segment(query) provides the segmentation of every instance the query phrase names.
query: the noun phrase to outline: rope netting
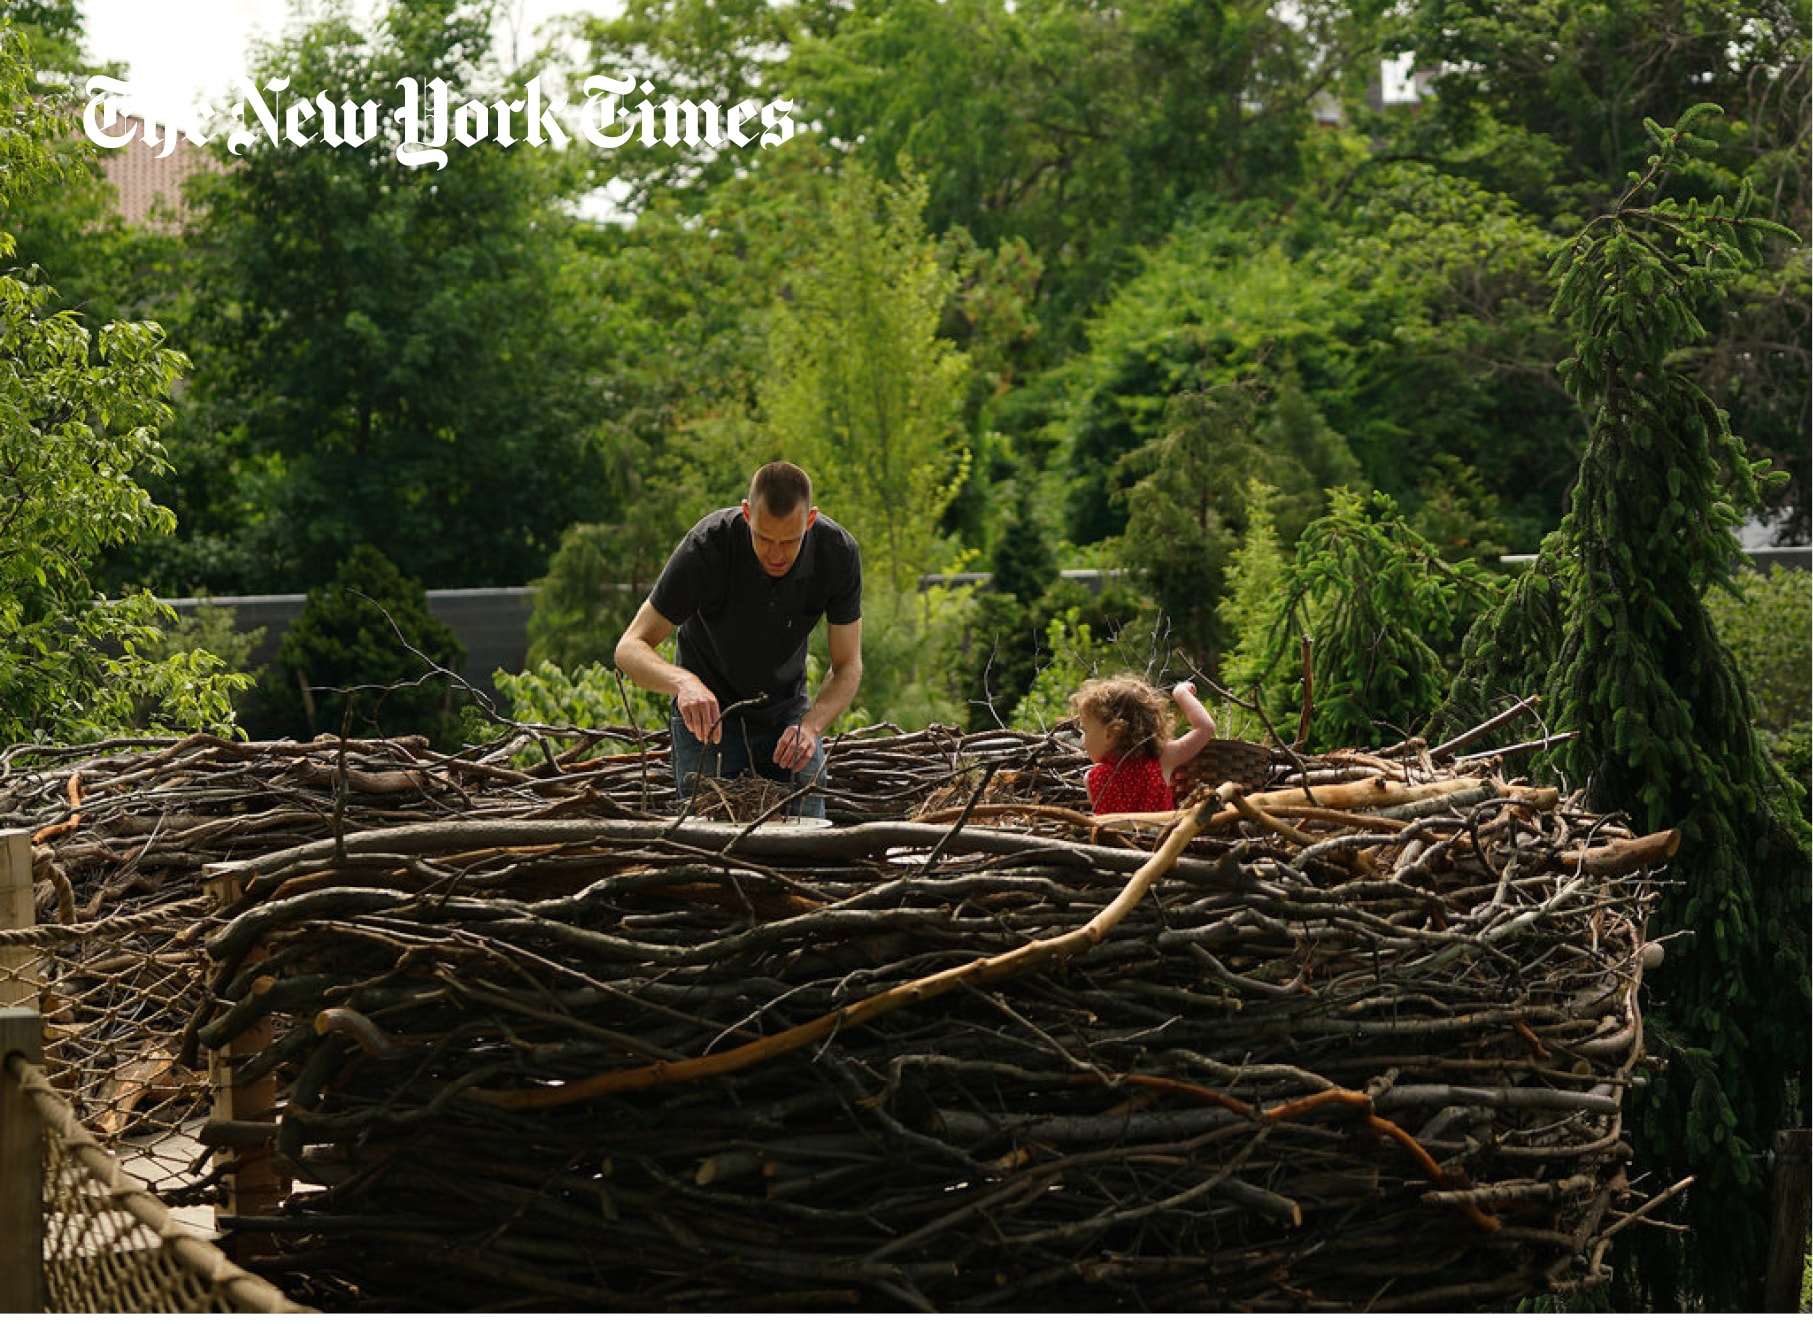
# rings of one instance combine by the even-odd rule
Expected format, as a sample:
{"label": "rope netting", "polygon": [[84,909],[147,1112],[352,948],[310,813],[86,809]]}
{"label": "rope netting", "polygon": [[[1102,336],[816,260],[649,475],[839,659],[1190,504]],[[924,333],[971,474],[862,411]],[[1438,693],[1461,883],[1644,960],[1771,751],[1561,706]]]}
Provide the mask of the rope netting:
{"label": "rope netting", "polygon": [[[1622,1113],[1643,1055],[1638,1005],[1650,871],[1669,851],[1550,789],[1513,785],[1422,751],[1236,759],[1244,784],[1207,776],[1182,815],[1089,819],[1079,752],[1047,735],[874,730],[833,746],[826,826],[700,820],[700,809],[741,818],[733,785],[675,806],[663,735],[531,732],[451,758],[406,741],[249,744],[202,739],[0,758],[0,825],[32,828],[39,926],[26,932],[52,1033],[44,1067],[110,1144],[187,1137],[154,1186],[179,1202],[217,1199],[224,1169],[262,1160],[288,1187],[270,1207],[223,1216],[223,1229],[265,1242],[243,1260],[305,1303],[340,1308],[1406,1308],[1504,1301],[1603,1282],[1609,1239],[1656,1207],[1626,1184]],[[272,1095],[259,1115],[209,1122],[208,1054]]]}
{"label": "rope netting", "polygon": [[197,1226],[183,1221],[152,1194],[77,1119],[41,1070],[16,1053],[5,1063],[10,1082],[37,1112],[41,1125],[43,1178],[43,1250],[45,1306],[56,1313],[289,1313],[301,1310],[266,1280],[230,1261]]}

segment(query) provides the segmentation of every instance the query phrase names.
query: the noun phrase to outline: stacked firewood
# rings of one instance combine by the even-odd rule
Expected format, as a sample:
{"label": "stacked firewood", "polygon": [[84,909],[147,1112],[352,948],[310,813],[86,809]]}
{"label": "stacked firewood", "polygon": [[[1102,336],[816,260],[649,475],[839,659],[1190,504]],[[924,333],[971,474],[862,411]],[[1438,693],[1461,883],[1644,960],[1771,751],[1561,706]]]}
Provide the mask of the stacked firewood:
{"label": "stacked firewood", "polygon": [[[1556,794],[1432,762],[1424,751],[1277,757],[1259,781],[1205,783],[1178,815],[1089,820],[1076,750],[1050,736],[871,731],[832,750],[831,826],[714,821],[675,801],[657,737],[526,735],[452,760],[406,744],[237,745],[200,740],[38,761],[0,778],[0,823],[38,831],[46,951],[67,963],[85,925],[131,913],[162,968],[192,961],[185,995],[159,994],[155,1050],[190,1066],[268,1021],[269,1041],[234,1074],[277,1082],[277,1114],[218,1132],[222,1145],[268,1146],[292,1186],[279,1205],[229,1220],[292,1296],[331,1308],[1394,1309],[1509,1301],[1600,1281],[1609,1239],[1647,1211],[1625,1184],[1621,1118],[1643,1053],[1638,1008],[1649,872],[1670,850]],[[70,1032],[64,1064],[92,1094],[143,1044]]]}

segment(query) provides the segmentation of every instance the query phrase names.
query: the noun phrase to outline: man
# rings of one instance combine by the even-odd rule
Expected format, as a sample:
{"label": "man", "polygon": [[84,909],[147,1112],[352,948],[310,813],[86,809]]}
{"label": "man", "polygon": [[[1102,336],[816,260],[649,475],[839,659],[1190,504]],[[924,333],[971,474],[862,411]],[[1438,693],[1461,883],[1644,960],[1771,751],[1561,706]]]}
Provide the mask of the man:
{"label": "man", "polygon": [[[670,723],[676,784],[686,794],[694,774],[728,778],[749,768],[769,779],[822,789],[823,735],[854,698],[861,676],[861,564],[855,538],[812,505],[811,479],[801,468],[781,460],[759,468],[741,505],[718,510],[701,519],[680,543],[615,648],[615,664],[644,689],[675,696]],[[827,622],[830,664],[815,700],[808,704],[805,683],[807,640],[821,615]],[[823,816],[823,795],[813,794],[801,801],[796,813]],[[669,664],[655,650],[677,628],[676,663]]]}

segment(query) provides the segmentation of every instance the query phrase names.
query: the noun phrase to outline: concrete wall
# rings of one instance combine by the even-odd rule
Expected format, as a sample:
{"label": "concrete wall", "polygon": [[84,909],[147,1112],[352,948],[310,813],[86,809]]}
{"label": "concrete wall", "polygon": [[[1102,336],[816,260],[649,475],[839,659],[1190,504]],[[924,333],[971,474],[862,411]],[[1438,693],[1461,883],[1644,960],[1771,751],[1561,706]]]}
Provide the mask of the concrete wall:
{"label": "concrete wall", "polygon": [[[462,674],[471,685],[496,698],[490,679],[497,669],[517,672],[525,668],[528,622],[533,609],[533,587],[428,590],[428,611],[453,629],[467,652]],[[251,660],[255,668],[273,659],[284,633],[302,609],[304,594],[208,598],[209,603],[234,609],[238,631],[264,627],[266,634]],[[1813,547],[1747,549],[1746,555],[1758,569],[1766,571],[1777,565],[1813,570]],[[950,576],[924,576],[920,584],[983,584],[990,578],[985,572]],[[1098,591],[1103,581],[1121,572],[1069,570],[1061,573]],[[197,599],[169,599],[179,612],[194,611]],[[1506,565],[1528,563],[1534,556],[1504,556]]]}
{"label": "concrete wall", "polygon": [[[474,687],[495,698],[491,678],[496,669],[518,672],[525,667],[528,621],[533,609],[534,589],[529,587],[429,590],[426,595],[429,612],[451,628],[467,652],[461,675]],[[247,632],[262,627],[266,633],[250,659],[254,669],[272,661],[286,631],[301,611],[306,596],[300,594],[209,597],[208,604],[234,610],[236,631]],[[199,601],[195,598],[166,600],[181,613],[193,612]]]}

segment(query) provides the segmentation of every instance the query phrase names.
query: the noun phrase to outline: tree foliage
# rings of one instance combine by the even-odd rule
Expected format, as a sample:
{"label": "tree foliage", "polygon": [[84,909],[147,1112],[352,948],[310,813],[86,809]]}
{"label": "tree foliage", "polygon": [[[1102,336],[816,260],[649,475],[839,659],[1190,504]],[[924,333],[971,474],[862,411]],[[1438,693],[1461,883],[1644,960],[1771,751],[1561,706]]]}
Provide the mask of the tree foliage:
{"label": "tree foliage", "polygon": [[466,730],[465,694],[456,689],[451,675],[464,663],[464,650],[450,628],[430,614],[421,582],[404,575],[376,549],[361,545],[337,564],[332,580],[311,590],[267,671],[259,693],[267,712],[281,733],[304,739],[324,734],[356,737],[422,735],[438,748],[457,749]]}
{"label": "tree foliage", "polygon": [[1752,461],[1719,408],[1679,367],[1678,351],[1705,335],[1705,311],[1767,244],[1793,237],[1754,215],[1755,199],[1741,186],[1734,201],[1669,198],[1664,182],[1712,145],[1698,134],[1716,108],[1696,106],[1672,129],[1649,125],[1654,150],[1615,208],[1589,222],[1556,258],[1556,309],[1571,327],[1576,351],[1561,369],[1593,419],[1570,511],[1516,591],[1475,632],[1454,701],[1458,710],[1490,703],[1496,695],[1536,691],[1550,697],[1550,722],[1579,735],[1555,754],[1557,767],[1601,809],[1627,812],[1644,831],[1679,827],[1683,841],[1673,867],[1685,886],[1662,891],[1654,931],[1673,936],[1663,968],[1649,976],[1650,1040],[1667,1064],[1639,1097],[1637,1146],[1656,1182],[1692,1173],[1686,1249],[1658,1233],[1635,1240],[1636,1269],[1617,1280],[1626,1302],[1661,1307],[1757,1308],[1768,1241],[1763,1159],[1776,1129],[1804,1117],[1809,1022],[1807,826],[1799,803],[1757,742],[1754,701],[1703,600],[1710,587],[1731,585],[1739,513],[1756,505],[1766,462]]}
{"label": "tree foliage", "polygon": [[860,165],[850,165],[832,191],[822,240],[791,271],[771,329],[769,374],[759,394],[769,452],[802,463],[836,503],[836,517],[855,534],[864,551],[866,583],[906,593],[931,566],[939,518],[961,483],[968,460],[958,418],[967,361],[936,333],[954,279],[939,263],[920,218],[925,196],[923,185],[882,186]]}
{"label": "tree foliage", "polygon": [[16,242],[14,258],[20,268],[45,272],[46,311],[75,309],[96,323],[146,318],[180,251],[180,240],[165,229],[127,225],[115,206],[116,189],[103,172],[98,154],[77,127],[85,77],[98,72],[118,76],[120,67],[96,64],[83,57],[84,32],[75,0],[0,0],[0,17],[22,37],[35,80],[31,90],[37,102],[60,121],[59,131],[40,142],[57,186],[18,190],[7,202],[6,227]]}
{"label": "tree foliage", "polygon": [[1298,214],[1281,224],[1248,205],[1178,226],[1089,326],[1089,349],[1056,373],[1066,384],[1067,459],[1075,477],[1069,534],[1082,542],[1121,532],[1123,518],[1113,494],[1138,474],[1115,466],[1162,430],[1173,398],[1247,379],[1262,386],[1253,423],[1271,450],[1267,479],[1280,490],[1279,519],[1287,543],[1321,510],[1321,491],[1336,485],[1377,486],[1413,512],[1441,456],[1451,456],[1480,473],[1488,489],[1507,493],[1505,515],[1527,547],[1547,527],[1574,466],[1580,423],[1551,371],[1561,345],[1547,323],[1541,278],[1547,239],[1506,200],[1424,166],[1396,162],[1332,184],[1332,206],[1304,198]]}
{"label": "tree foliage", "polygon": [[1267,714],[1283,714],[1290,702],[1288,679],[1274,663],[1271,639],[1276,623],[1286,619],[1286,561],[1271,508],[1277,493],[1259,477],[1248,478],[1243,495],[1244,535],[1228,557],[1227,591],[1216,606],[1231,643],[1218,672],[1225,686],[1250,705]]}
{"label": "tree foliage", "polygon": [[1255,384],[1246,382],[1173,396],[1166,413],[1166,431],[1122,458],[1121,470],[1144,475],[1119,494],[1128,511],[1126,532],[1120,540],[1124,563],[1144,566],[1146,586],[1176,641],[1196,667],[1213,671],[1225,641],[1215,606],[1224,594],[1226,560],[1237,540],[1242,491],[1248,479],[1273,466],[1274,459],[1254,438]]}
{"label": "tree foliage", "polygon": [[[1388,20],[1382,41],[1415,53],[1419,67],[1439,71],[1433,97],[1390,129],[1396,151],[1418,155],[1512,198],[1542,226],[1566,235],[1622,191],[1628,172],[1642,170],[1650,149],[1646,121],[1672,122],[1690,101],[1716,102],[1728,113],[1700,128],[1704,147],[1661,184],[1676,199],[1730,197],[1747,184],[1762,216],[1807,232],[1813,141],[1807,127],[1813,44],[1807,4],[1782,0],[1736,5],[1716,0],[1619,0],[1619,4],[1540,0],[1509,7],[1490,0],[1415,0]],[[1685,352],[1688,375],[1729,409],[1738,434],[1791,475],[1775,506],[1788,517],[1787,538],[1807,542],[1810,508],[1808,277],[1805,249],[1782,245],[1729,285],[1720,306],[1704,309],[1708,336]]]}
{"label": "tree foliage", "polygon": [[[140,480],[167,463],[157,430],[170,417],[169,390],[185,362],[153,323],[114,322],[93,330],[74,310],[51,311],[56,296],[49,286],[11,271],[0,273],[0,745],[26,740],[77,742],[133,730],[233,730],[232,695],[248,682],[201,649],[159,654],[161,629],[175,615],[144,591],[107,601],[96,590],[96,569],[109,551],[174,525],[173,514],[153,501]],[[67,120],[27,95],[31,68],[23,41],[0,23],[0,101],[8,122],[0,126],[0,205],[8,212],[56,171],[50,147],[69,131]],[[0,260],[13,254],[12,235],[0,231]]]}
{"label": "tree foliage", "polygon": [[1801,751],[1798,761],[1788,765],[1805,786],[1813,785],[1802,765],[1813,711],[1813,578],[1807,571],[1776,567],[1766,574],[1749,571],[1737,576],[1731,588],[1715,588],[1707,594],[1706,604],[1718,636],[1730,648],[1755,700],[1757,725],[1771,742],[1796,739]]}
{"label": "tree foliage", "polygon": [[528,664],[532,668],[545,661],[566,668],[610,658],[625,624],[646,597],[680,531],[668,538],[640,539],[621,526],[581,523],[569,527],[550,563],[548,573],[537,581],[533,612],[528,627]]}
{"label": "tree foliage", "polygon": [[670,710],[665,698],[629,685],[610,663],[596,662],[564,667],[545,658],[519,673],[495,672],[493,680],[511,722],[564,728],[629,727],[649,733],[666,729]]}
{"label": "tree foliage", "polygon": [[1058,578],[1061,570],[1048,536],[1041,526],[1030,491],[1023,485],[1016,495],[1015,514],[997,545],[991,562],[990,591],[1008,596],[1023,606],[1036,602]]}
{"label": "tree foliage", "polygon": [[[605,477],[586,393],[575,220],[561,208],[557,153],[490,141],[449,151],[445,168],[413,168],[396,159],[398,124],[385,115],[371,140],[358,146],[272,144],[261,135],[198,193],[203,210],[190,239],[200,252],[195,311],[184,328],[198,366],[182,457],[197,460],[190,503],[215,516],[188,545],[167,548],[156,574],[246,589],[293,589],[316,580],[353,547],[368,542],[409,572],[437,585],[523,583],[540,570],[565,525],[604,506]],[[338,5],[255,61],[257,78],[285,74],[295,89],[332,88],[349,101],[393,102],[397,77],[441,78],[480,97],[502,77],[488,56],[491,7],[439,0],[387,8],[376,32],[362,31]]]}
{"label": "tree foliage", "polygon": [[[1266,633],[1263,655],[1244,645],[1243,678],[1266,698],[1288,697],[1288,711],[1271,710],[1274,725],[1292,731],[1302,686],[1299,642],[1306,634],[1312,642],[1313,714],[1307,740],[1316,749],[1392,744],[1424,725],[1446,694],[1466,631],[1491,596],[1494,578],[1467,559],[1451,565],[1407,523],[1389,497],[1377,492],[1366,498],[1340,488],[1331,494],[1331,510],[1306,529],[1274,592],[1282,607]],[[1242,573],[1260,575],[1267,564],[1262,543],[1247,548]],[[1236,590],[1235,603],[1264,592],[1263,582]]]}

